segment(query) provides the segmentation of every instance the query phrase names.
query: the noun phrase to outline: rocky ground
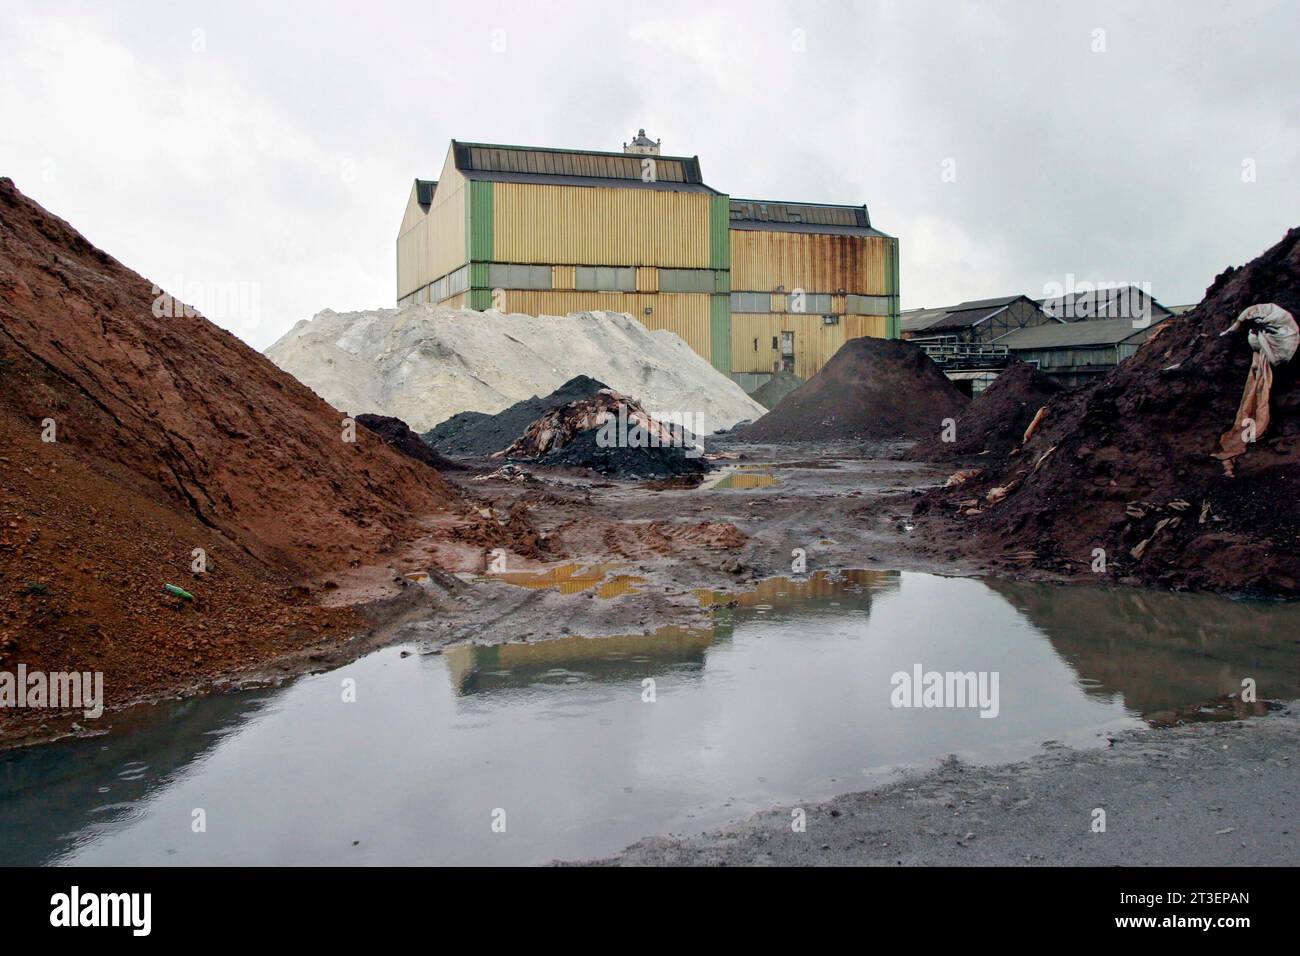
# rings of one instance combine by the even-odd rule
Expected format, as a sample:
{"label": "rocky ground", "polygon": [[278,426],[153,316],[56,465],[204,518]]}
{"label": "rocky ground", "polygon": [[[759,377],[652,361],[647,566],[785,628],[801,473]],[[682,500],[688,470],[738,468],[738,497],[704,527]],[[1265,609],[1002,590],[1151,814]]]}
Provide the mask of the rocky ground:
{"label": "rocky ground", "polygon": [[[1300,700],[1273,714],[1243,722],[1192,724],[1174,728],[1127,731],[1115,735],[1105,749],[1079,750],[1046,743],[1042,754],[1024,762],[992,767],[970,766],[951,759],[935,770],[908,776],[879,788],[805,807],[806,830],[794,833],[791,807],[776,808],[727,829],[689,838],[652,838],[638,842],[602,865],[633,865],[1078,866],[1295,866],[1300,849]],[[1105,832],[1093,832],[1096,809],[1105,810]]]}

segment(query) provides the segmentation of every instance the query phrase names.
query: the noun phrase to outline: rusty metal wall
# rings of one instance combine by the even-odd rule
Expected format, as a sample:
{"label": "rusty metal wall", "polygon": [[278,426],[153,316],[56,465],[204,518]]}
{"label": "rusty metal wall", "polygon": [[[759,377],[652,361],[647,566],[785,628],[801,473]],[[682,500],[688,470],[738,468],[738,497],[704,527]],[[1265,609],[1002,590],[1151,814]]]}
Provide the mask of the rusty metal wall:
{"label": "rusty metal wall", "polygon": [[775,292],[781,285],[788,291],[796,288],[815,293],[835,293],[842,288],[847,293],[882,295],[888,293],[888,239],[878,237],[732,229],[731,234],[731,288],[737,291]]}

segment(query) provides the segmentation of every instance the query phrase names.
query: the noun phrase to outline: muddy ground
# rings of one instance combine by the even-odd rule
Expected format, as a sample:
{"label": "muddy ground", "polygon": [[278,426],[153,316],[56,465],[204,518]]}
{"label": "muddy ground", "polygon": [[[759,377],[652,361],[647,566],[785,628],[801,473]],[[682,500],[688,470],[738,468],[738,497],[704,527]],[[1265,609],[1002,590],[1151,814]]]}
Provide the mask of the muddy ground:
{"label": "muddy ground", "polygon": [[[1170,729],[1143,729],[1117,733],[1105,748],[1079,751],[1048,742],[1042,754],[1024,762],[992,767],[971,766],[952,759],[933,771],[911,774],[884,786],[805,807],[806,830],[793,832],[791,807],[775,808],[730,828],[687,839],[651,838],[638,842],[602,865],[761,865],[982,866],[993,865],[1122,866],[1295,866],[1300,840],[1300,700],[1277,712],[1244,722],[1192,724]],[[1105,832],[1093,832],[1094,810],[1105,810]]]}

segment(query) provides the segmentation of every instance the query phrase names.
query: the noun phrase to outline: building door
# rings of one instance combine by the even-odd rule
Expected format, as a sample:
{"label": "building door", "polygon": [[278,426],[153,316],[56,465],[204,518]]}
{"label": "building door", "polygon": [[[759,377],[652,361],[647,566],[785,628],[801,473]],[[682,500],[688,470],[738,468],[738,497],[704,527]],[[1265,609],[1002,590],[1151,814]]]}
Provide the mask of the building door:
{"label": "building door", "polygon": [[794,331],[783,331],[781,334],[781,366],[784,371],[793,373],[795,369],[795,356],[794,335]]}

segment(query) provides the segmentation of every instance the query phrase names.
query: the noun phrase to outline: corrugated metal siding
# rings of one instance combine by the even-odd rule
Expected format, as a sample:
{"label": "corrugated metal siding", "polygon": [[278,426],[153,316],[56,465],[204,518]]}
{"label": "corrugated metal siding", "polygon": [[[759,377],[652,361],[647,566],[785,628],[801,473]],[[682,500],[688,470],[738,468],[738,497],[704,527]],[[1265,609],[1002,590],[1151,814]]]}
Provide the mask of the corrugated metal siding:
{"label": "corrugated metal siding", "polygon": [[787,290],[802,288],[809,292],[834,292],[842,288],[847,292],[863,294],[889,294],[889,240],[885,238],[767,231],[730,230],[732,288],[738,291],[772,291],[782,285]]}
{"label": "corrugated metal siding", "polygon": [[[888,318],[883,316],[842,316],[836,325],[824,325],[820,315],[735,313],[731,316],[732,372],[755,373],[771,372],[780,361],[779,340],[783,331],[793,331],[795,335],[795,373],[806,379],[817,373],[848,339],[859,337],[885,337],[888,327]],[[771,348],[774,336],[778,341],[778,348]],[[754,339],[758,340],[755,350]]]}
{"label": "corrugated metal siding", "polygon": [[654,267],[638,267],[636,274],[636,287],[638,291],[645,292],[657,292],[659,288],[658,268]]}
{"label": "corrugated metal siding", "polygon": [[712,197],[706,194],[631,189],[496,183],[494,195],[494,253],[496,260],[521,263],[685,267],[708,268],[710,261],[709,223]]}
{"label": "corrugated metal siding", "polygon": [[445,169],[428,214],[417,220],[412,228],[399,235],[397,242],[397,295],[399,299],[458,268],[467,261],[466,238],[465,180],[453,169]]}
{"label": "corrugated metal siding", "polygon": [[[651,329],[667,329],[682,337],[693,350],[709,361],[712,353],[711,299],[717,297],[701,294],[662,294],[548,291],[542,290],[510,290],[505,293],[507,311],[532,315],[564,315],[574,312],[603,310],[628,313]],[[643,314],[646,307],[653,310],[650,316]]]}
{"label": "corrugated metal siding", "polygon": [[494,261],[494,183],[488,182],[470,181],[468,185],[469,201],[468,217],[465,222],[466,244],[470,261]]}
{"label": "corrugated metal siding", "polygon": [[729,295],[712,295],[710,299],[710,315],[711,337],[709,358],[714,367],[725,374],[731,371],[730,359],[731,347],[731,319]]}
{"label": "corrugated metal siding", "polygon": [[552,285],[554,290],[574,290],[576,286],[576,270],[574,266],[557,265],[552,267]]}
{"label": "corrugated metal siding", "polygon": [[709,211],[710,216],[709,223],[710,267],[717,270],[726,270],[730,268],[731,254],[730,231],[730,198],[724,195],[711,197]]}

